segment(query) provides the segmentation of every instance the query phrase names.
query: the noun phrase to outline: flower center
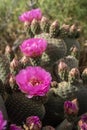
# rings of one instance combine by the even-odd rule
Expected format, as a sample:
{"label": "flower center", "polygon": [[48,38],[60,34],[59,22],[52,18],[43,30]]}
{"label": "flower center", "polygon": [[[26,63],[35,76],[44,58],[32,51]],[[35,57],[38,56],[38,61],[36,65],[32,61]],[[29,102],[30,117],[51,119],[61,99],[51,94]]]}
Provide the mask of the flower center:
{"label": "flower center", "polygon": [[34,86],[38,85],[42,83],[43,82],[35,78],[32,78],[30,81],[30,83]]}

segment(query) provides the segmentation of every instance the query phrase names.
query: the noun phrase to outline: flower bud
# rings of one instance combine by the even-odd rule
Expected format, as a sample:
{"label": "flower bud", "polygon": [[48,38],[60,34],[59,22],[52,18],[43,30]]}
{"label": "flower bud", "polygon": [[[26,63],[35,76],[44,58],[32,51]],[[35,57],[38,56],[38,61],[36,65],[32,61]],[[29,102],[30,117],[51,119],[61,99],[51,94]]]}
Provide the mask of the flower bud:
{"label": "flower bud", "polygon": [[11,61],[10,65],[11,69],[14,69],[19,66],[17,65],[19,64],[17,59],[15,58]]}
{"label": "flower bud", "polygon": [[58,65],[58,72],[63,71],[68,69],[68,67],[66,63],[62,61],[60,61],[60,63]]}
{"label": "flower bud", "polygon": [[78,122],[78,126],[79,130],[86,130],[87,128],[87,114],[83,114],[81,117],[80,121]]}
{"label": "flower bud", "polygon": [[77,29],[76,25],[74,23],[70,28],[70,32],[75,32]]}
{"label": "flower bud", "polygon": [[78,109],[77,100],[76,98],[74,101],[65,101],[64,104],[64,112],[69,115],[77,115],[78,113],[79,107]]}
{"label": "flower bud", "polygon": [[70,26],[66,24],[63,24],[61,28],[63,30],[67,32],[69,31]]}
{"label": "flower bud", "polygon": [[7,45],[5,49],[5,54],[10,54],[12,50],[13,49],[9,46],[11,45]]}
{"label": "flower bud", "polygon": [[14,75],[10,75],[9,82],[12,86],[13,85],[16,83],[15,80],[15,76]]}
{"label": "flower bud", "polygon": [[71,78],[73,78],[76,79],[74,78],[79,79],[80,77],[80,73],[78,69],[76,68],[74,68],[72,69],[71,70],[69,73],[69,77]]}
{"label": "flower bud", "polygon": [[26,119],[26,123],[27,127],[31,130],[41,130],[42,124],[39,118],[40,117],[35,116],[31,116]]}

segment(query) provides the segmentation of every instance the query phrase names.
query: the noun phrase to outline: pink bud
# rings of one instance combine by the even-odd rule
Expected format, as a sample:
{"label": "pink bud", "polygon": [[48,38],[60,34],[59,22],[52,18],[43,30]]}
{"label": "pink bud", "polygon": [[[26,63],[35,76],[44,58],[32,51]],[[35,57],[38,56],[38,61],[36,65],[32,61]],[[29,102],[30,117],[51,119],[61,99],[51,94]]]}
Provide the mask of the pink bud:
{"label": "pink bud", "polygon": [[12,49],[8,44],[5,49],[5,53],[7,54],[11,53]]}
{"label": "pink bud", "polygon": [[80,75],[80,73],[78,69],[76,68],[75,68],[71,69],[71,71],[69,73],[70,76],[73,77],[79,77]]}
{"label": "pink bud", "polygon": [[29,60],[30,59],[26,56],[23,56],[20,61],[22,64],[26,64]]}
{"label": "pink bud", "polygon": [[84,69],[82,74],[85,75],[87,75],[87,68]]}
{"label": "pink bud", "polygon": [[69,31],[70,26],[66,24],[63,24],[61,28],[67,31]]}
{"label": "pink bud", "polygon": [[75,24],[73,24],[70,28],[70,32],[73,32],[77,30],[77,28]]}
{"label": "pink bud", "polygon": [[15,82],[15,76],[14,75],[10,75],[9,82],[11,84],[15,84],[16,80]]}
{"label": "pink bud", "polygon": [[10,66],[12,69],[13,69],[17,67],[18,67],[18,60],[15,58],[11,61]]}
{"label": "pink bud", "polygon": [[65,62],[61,61],[60,62],[58,66],[58,71],[61,71],[69,69],[68,68],[67,64]]}
{"label": "pink bud", "polygon": [[48,18],[47,18],[43,16],[41,20],[42,23],[47,22],[48,22]]}
{"label": "pink bud", "polygon": [[59,25],[59,23],[56,19],[52,24],[51,26],[56,27],[60,26]]}
{"label": "pink bud", "polygon": [[74,100],[76,101],[65,101],[64,104],[64,109],[65,113],[70,115],[73,114],[75,115],[78,114],[78,110],[79,110],[77,103],[77,99]]}
{"label": "pink bud", "polygon": [[74,47],[71,47],[70,51],[72,51],[74,53],[78,52],[78,48],[76,46],[72,46]]}
{"label": "pink bud", "polygon": [[35,116],[31,116],[26,119],[26,124],[30,130],[41,130],[42,124],[39,118],[40,117]]}

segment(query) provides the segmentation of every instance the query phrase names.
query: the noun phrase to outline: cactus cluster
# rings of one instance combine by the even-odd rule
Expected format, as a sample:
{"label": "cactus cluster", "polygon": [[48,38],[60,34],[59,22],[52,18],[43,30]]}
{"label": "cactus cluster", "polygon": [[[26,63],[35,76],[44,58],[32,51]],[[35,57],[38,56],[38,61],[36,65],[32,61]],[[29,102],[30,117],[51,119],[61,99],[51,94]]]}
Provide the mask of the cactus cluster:
{"label": "cactus cluster", "polygon": [[[18,45],[21,51],[17,53],[14,49],[14,44],[11,48],[9,45],[6,46],[4,54],[0,54],[0,94],[3,98],[3,101],[6,109],[4,113],[7,113],[8,117],[7,124],[7,130],[13,130],[13,128],[19,130],[44,130],[44,129],[48,130],[52,129],[53,130],[83,130],[78,123],[81,117],[81,115],[87,112],[87,100],[86,102],[87,94],[87,66],[81,74],[79,71],[80,43],[76,40],[79,36],[80,30],[76,24],[69,25],[63,24],[61,27],[57,20],[50,22],[48,18],[41,15],[40,9],[34,9],[24,13],[20,18],[23,23],[24,21],[24,29],[27,33],[27,41],[26,39],[19,44]],[[3,117],[2,112],[0,117]],[[3,118],[0,121],[4,122]],[[87,125],[86,121],[84,126]]]}

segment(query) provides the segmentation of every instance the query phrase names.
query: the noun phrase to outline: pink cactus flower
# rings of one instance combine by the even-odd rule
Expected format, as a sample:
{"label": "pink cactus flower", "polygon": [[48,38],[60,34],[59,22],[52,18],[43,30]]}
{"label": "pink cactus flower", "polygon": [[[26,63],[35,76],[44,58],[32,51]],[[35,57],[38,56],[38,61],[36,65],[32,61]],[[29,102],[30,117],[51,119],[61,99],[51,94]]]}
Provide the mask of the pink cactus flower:
{"label": "pink cactus flower", "polygon": [[81,130],[87,130],[87,123],[83,123],[81,127]]}
{"label": "pink cactus flower", "polygon": [[86,122],[87,124],[87,114],[83,114],[81,117],[82,122]]}
{"label": "pink cactus flower", "polygon": [[7,123],[6,119],[5,121],[2,113],[0,110],[0,130],[5,130],[6,128],[5,127]]}
{"label": "pink cactus flower", "polygon": [[23,42],[20,46],[21,51],[27,56],[32,57],[36,57],[42,55],[43,52],[45,51],[47,46],[47,42],[43,39],[39,38],[30,38],[32,39],[28,39]]}
{"label": "pink cactus flower", "polygon": [[33,19],[40,20],[42,17],[42,13],[40,9],[38,7],[37,9],[33,9],[29,11],[25,12],[20,16],[19,15],[19,20],[23,22],[27,22],[31,23]]}
{"label": "pink cactus flower", "polygon": [[22,128],[18,126],[14,125],[16,124],[11,124],[10,126],[10,130],[22,130]]}
{"label": "pink cactus flower", "polygon": [[70,115],[73,114],[75,115],[78,114],[78,109],[79,111],[77,104],[71,101],[65,101],[64,104],[64,109],[65,113]]}
{"label": "pink cactus flower", "polygon": [[87,130],[87,114],[83,114],[81,117],[80,121],[78,122],[78,126],[80,130]]}
{"label": "pink cactus flower", "polygon": [[18,85],[20,90],[24,93],[26,93],[28,98],[32,98],[34,96],[43,96],[49,91],[50,87],[51,79],[52,79],[50,73],[45,71],[43,68],[39,67],[34,67],[30,66],[25,69],[23,69],[18,73],[20,74],[16,75],[16,82]]}
{"label": "pink cactus flower", "polygon": [[38,116],[31,116],[26,119],[26,124],[30,130],[41,130],[42,124]]}

